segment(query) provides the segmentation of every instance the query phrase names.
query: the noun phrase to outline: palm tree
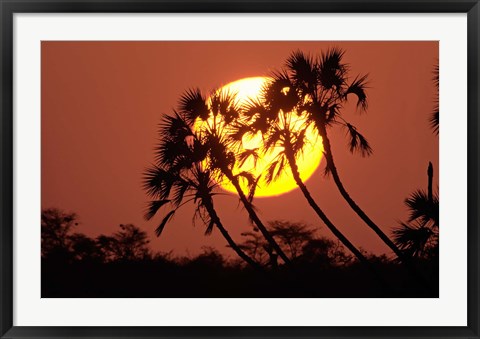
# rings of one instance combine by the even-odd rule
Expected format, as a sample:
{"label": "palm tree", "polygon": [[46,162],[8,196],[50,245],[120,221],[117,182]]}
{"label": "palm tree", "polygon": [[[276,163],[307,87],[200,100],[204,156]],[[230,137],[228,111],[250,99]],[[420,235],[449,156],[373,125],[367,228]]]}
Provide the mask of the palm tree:
{"label": "palm tree", "polygon": [[412,193],[404,202],[410,211],[408,223],[400,223],[400,227],[393,229],[394,239],[398,247],[407,253],[410,257],[423,257],[429,254],[429,251],[436,248],[438,244],[439,212],[439,199],[437,194],[433,192],[432,186],[433,174],[433,167],[430,161],[427,172],[428,176],[428,191],[418,190]]}
{"label": "palm tree", "polygon": [[161,134],[162,138],[156,152],[157,164],[147,169],[144,178],[144,188],[153,199],[148,205],[145,217],[148,221],[154,217],[162,206],[170,206],[170,211],[165,215],[156,229],[156,235],[160,236],[165,226],[174,216],[178,209],[190,202],[196,203],[194,219],[200,218],[207,227],[205,232],[206,236],[212,233],[214,226],[218,229],[229,245],[243,260],[254,268],[259,269],[259,265],[242,250],[233,240],[223,225],[214,207],[213,199],[214,191],[217,186],[212,177],[211,172],[202,168],[201,162],[204,152],[202,152],[203,146],[195,137],[194,133],[179,115],[172,116],[164,116],[161,127]]}
{"label": "palm tree", "polygon": [[[202,151],[205,155],[203,164],[212,174],[218,182],[228,180],[234,187],[250,219],[258,228],[268,242],[286,264],[290,260],[269,232],[257,214],[252,201],[258,180],[251,173],[244,171],[234,174],[234,168],[238,156],[231,147],[229,136],[229,131],[240,116],[240,110],[234,93],[223,91],[214,91],[209,98],[205,97],[199,89],[186,91],[181,97],[179,103],[179,111],[185,118],[185,122],[190,128],[194,129],[199,141],[205,146]],[[241,180],[246,180],[250,191],[245,194],[241,185]]]}
{"label": "palm tree", "polygon": [[[368,76],[358,76],[352,81],[348,83],[348,65],[342,62],[344,52],[340,49],[332,48],[315,59],[299,51],[293,53],[286,61],[286,70],[273,74],[273,80],[264,88],[263,93],[266,104],[274,108],[292,111],[305,116],[306,120],[305,127],[314,126],[322,138],[323,144],[323,150],[326,160],[325,174],[331,174],[340,193],[354,211],[380,238],[399,258],[404,259],[403,253],[395,244],[367,215],[350,196],[343,184],[334,161],[332,146],[327,133],[329,128],[339,126],[345,129],[349,138],[349,149],[351,153],[358,152],[363,156],[370,156],[373,151],[366,138],[352,124],[345,120],[341,113],[342,107],[347,101],[349,94],[354,94],[357,98],[357,106],[361,111],[365,111],[367,107],[366,84]],[[267,127],[270,119],[276,119],[275,115],[267,116],[267,121],[264,122]]]}
{"label": "palm tree", "polygon": [[[288,94],[284,91],[280,96],[266,96],[264,105],[257,100],[252,100],[246,106],[244,112],[247,121],[237,126],[237,130],[244,131],[247,126],[253,134],[262,129],[264,138],[263,147],[263,153],[271,152],[275,149],[280,150],[267,169],[265,180],[267,185],[277,178],[288,166],[298,187],[299,187],[308,203],[319,217],[337,238],[363,263],[369,262],[365,257],[330,220],[314,200],[305,184],[301,178],[296,161],[303,151],[306,141],[306,129],[298,128],[297,124],[299,120],[291,118],[294,114],[291,109],[288,98]],[[279,74],[276,79],[270,84],[270,88],[276,88],[285,87],[287,78]],[[242,134],[235,130],[230,136],[237,142],[241,141],[237,138]]]}

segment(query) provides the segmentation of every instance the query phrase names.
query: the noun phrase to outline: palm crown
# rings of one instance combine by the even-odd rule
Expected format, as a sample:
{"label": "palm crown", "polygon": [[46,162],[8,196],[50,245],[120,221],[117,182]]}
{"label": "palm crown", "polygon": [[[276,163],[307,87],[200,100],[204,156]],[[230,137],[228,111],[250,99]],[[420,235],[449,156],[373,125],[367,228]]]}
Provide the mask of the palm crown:
{"label": "palm crown", "polygon": [[[200,201],[205,202],[206,197],[211,197],[213,187],[210,183],[226,181],[230,181],[236,188],[241,200],[251,219],[258,227],[285,262],[289,262],[288,258],[268,232],[256,214],[252,202],[256,179],[251,173],[244,171],[233,173],[238,158],[231,148],[228,130],[240,115],[239,108],[235,99],[235,94],[224,91],[214,91],[208,99],[199,89],[186,91],[180,98],[178,111],[174,112],[174,116],[165,116],[161,126],[161,134],[165,136],[156,151],[156,160],[162,166],[167,166],[167,168],[161,167],[151,172],[156,174],[160,170],[173,172],[161,175],[175,175],[175,180],[169,178],[173,183],[176,192],[185,193],[190,186],[198,193],[199,188],[204,189]],[[193,183],[181,175],[184,170],[189,170],[189,175],[198,178]],[[246,180],[250,191],[245,194],[240,185],[240,180]],[[209,178],[203,182],[197,181],[201,178],[200,174]],[[171,211],[171,216],[167,215],[164,220],[168,221],[175,211]],[[160,201],[151,206],[156,208]],[[174,203],[178,204],[179,200],[174,198]],[[164,194],[163,199],[167,198]]]}
{"label": "palm crown", "polygon": [[350,67],[342,61],[344,53],[341,49],[332,48],[314,58],[299,51],[292,53],[286,62],[286,69],[274,73],[270,82],[263,90],[261,102],[251,104],[245,111],[253,122],[249,125],[255,130],[262,130],[276,124],[279,116],[278,112],[293,112],[305,118],[305,129],[313,125],[322,139],[323,148],[319,147],[319,151],[323,152],[326,158],[325,174],[331,174],[340,193],[357,215],[379,236],[382,241],[394,251],[397,256],[403,259],[403,253],[357,204],[347,191],[342,182],[334,161],[332,146],[328,136],[328,128],[339,126],[346,130],[350,152],[357,152],[364,156],[370,156],[373,151],[368,141],[355,126],[346,120],[342,113],[345,105],[351,94],[356,97],[357,111],[362,112],[366,110],[368,106],[366,90],[367,75],[358,75],[350,81],[348,76]]}

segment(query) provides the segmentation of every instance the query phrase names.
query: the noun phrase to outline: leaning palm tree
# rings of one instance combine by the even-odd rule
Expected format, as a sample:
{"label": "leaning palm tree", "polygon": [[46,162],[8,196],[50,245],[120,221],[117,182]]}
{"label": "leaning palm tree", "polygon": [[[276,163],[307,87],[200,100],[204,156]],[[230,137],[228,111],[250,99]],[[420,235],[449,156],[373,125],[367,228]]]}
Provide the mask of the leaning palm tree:
{"label": "leaning palm tree", "polygon": [[162,138],[156,152],[157,163],[146,170],[144,178],[144,188],[154,200],[149,202],[145,217],[148,220],[152,219],[163,206],[169,206],[170,210],[162,219],[155,231],[157,236],[160,236],[165,226],[174,216],[178,209],[188,203],[192,202],[196,204],[194,219],[200,218],[206,226],[205,234],[208,235],[212,233],[214,226],[218,229],[229,245],[245,262],[258,270],[261,266],[247,255],[233,240],[223,225],[214,207],[213,196],[217,194],[213,191],[218,186],[212,178],[211,172],[203,169],[201,165],[203,145],[196,139],[194,134],[179,115],[172,116],[164,116],[160,134]]}
{"label": "leaning palm tree", "polygon": [[[332,146],[328,134],[329,129],[337,126],[345,129],[349,138],[349,149],[351,153],[358,152],[363,156],[370,156],[373,151],[368,141],[358,130],[342,116],[342,109],[351,93],[357,97],[357,107],[364,112],[367,107],[366,85],[367,76],[358,76],[352,81],[348,82],[348,66],[342,60],[344,53],[341,49],[332,48],[315,59],[299,51],[295,52],[287,59],[285,71],[273,73],[273,80],[264,88],[263,93],[267,105],[271,102],[282,103],[282,109],[292,110],[306,117],[305,127],[314,126],[322,138],[323,146],[322,152],[324,153],[326,160],[325,174],[331,174],[338,189],[344,199],[355,212],[380,238],[399,258],[404,259],[403,253],[395,244],[370,218],[358,205],[349,194],[344,186],[334,161]],[[272,117],[268,115],[263,125],[267,126]]]}
{"label": "leaning palm tree", "polygon": [[[289,264],[290,260],[269,232],[257,214],[252,201],[256,185],[258,180],[248,171],[234,172],[235,165],[237,161],[237,155],[229,145],[229,130],[240,116],[240,110],[234,93],[220,90],[212,93],[208,99],[199,89],[186,91],[180,98],[179,111],[185,118],[185,123],[194,130],[199,140],[204,146],[203,150],[205,157],[202,163],[212,174],[217,182],[228,181],[233,185],[250,219],[258,228],[264,237],[285,263]],[[248,192],[243,191],[241,181],[246,181],[249,188]]]}
{"label": "leaning palm tree", "polygon": [[[280,176],[288,167],[296,183],[310,206],[330,230],[342,243],[346,247],[363,263],[369,262],[366,258],[331,221],[315,201],[301,177],[298,167],[297,162],[298,157],[302,155],[306,141],[306,135],[307,129],[298,126],[301,122],[295,117],[296,113],[292,112],[288,100],[284,101],[285,98],[280,97],[280,102],[277,101],[278,96],[267,97],[264,104],[254,99],[245,105],[243,114],[247,117],[241,123],[237,123],[237,127],[231,135],[232,140],[240,143],[240,136],[246,129],[251,133],[256,133],[262,130],[264,139],[263,146],[263,153],[276,152],[277,154],[267,169],[265,178],[266,184],[270,183]],[[272,88],[285,86],[285,82],[278,83],[275,79],[269,86]]]}

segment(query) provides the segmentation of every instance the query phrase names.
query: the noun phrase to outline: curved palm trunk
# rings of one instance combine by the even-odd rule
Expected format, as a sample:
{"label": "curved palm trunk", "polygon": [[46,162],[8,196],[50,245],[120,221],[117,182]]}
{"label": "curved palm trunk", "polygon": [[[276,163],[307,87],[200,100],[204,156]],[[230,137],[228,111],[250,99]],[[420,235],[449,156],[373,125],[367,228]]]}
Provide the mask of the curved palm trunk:
{"label": "curved palm trunk", "polygon": [[330,230],[342,243],[345,246],[362,262],[367,264],[370,266],[368,261],[364,255],[354,246],[336,226],[332,223],[321,209],[317,204],[313,198],[305,185],[301,179],[298,171],[298,167],[292,152],[286,149],[285,151],[286,153],[288,162],[295,181],[297,185],[301,190],[306,199],[311,207]]}
{"label": "curved palm trunk", "polygon": [[285,263],[290,263],[290,259],[286,255],[272,236],[268,231],[262,222],[257,215],[251,204],[248,200],[239,184],[238,179],[234,177],[232,173],[226,173],[227,178],[229,179],[234,186],[244,206],[248,213],[250,218],[257,226],[265,238],[269,243],[275,250]]}
{"label": "curved palm trunk", "polygon": [[322,132],[323,144],[328,168],[331,173],[335,183],[339,191],[344,199],[359,217],[373,230],[388,247],[395,253],[400,260],[405,261],[406,259],[404,254],[393,242],[366,214],[355,202],[350,196],[343,185],[341,181],[337,170],[334,161],[330,142],[327,135],[325,128]]}
{"label": "curved palm trunk", "polygon": [[393,242],[366,214],[355,202],[350,196],[343,185],[341,181],[333,159],[333,156],[330,142],[327,135],[326,128],[322,131],[323,144],[328,167],[331,173],[335,183],[342,196],[359,217],[365,222],[396,255],[401,262],[405,264],[410,273],[420,281],[425,286],[429,285],[423,274],[415,267],[410,258],[403,253]]}
{"label": "curved palm trunk", "polygon": [[213,202],[206,202],[205,206],[210,216],[217,227],[229,245],[237,254],[241,258],[247,263],[254,268],[258,270],[262,270],[261,266],[250,257],[236,244],[222,224],[219,217],[214,209]]}

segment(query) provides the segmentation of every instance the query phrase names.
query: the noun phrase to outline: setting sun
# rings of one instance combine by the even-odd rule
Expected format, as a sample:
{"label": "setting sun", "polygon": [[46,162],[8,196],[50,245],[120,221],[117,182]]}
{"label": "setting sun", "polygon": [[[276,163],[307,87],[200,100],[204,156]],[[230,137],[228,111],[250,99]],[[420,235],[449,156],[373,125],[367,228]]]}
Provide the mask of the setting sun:
{"label": "setting sun", "polygon": [[[297,186],[288,168],[277,179],[268,185],[265,181],[265,174],[268,167],[282,149],[278,147],[266,154],[261,154],[255,165],[254,159],[250,157],[240,166],[238,160],[233,170],[234,174],[244,171],[248,171],[256,177],[261,176],[258,183],[255,193],[255,197],[261,197],[276,196],[290,191],[296,188]],[[297,159],[298,168],[302,179],[305,182],[315,171],[319,165],[323,154],[323,148],[321,140],[314,128],[310,126],[306,133],[306,141],[303,153]],[[268,78],[262,77],[252,77],[241,79],[227,84],[218,90],[236,94],[237,103],[241,105],[249,99],[257,97]],[[255,135],[244,135],[242,139],[242,144],[243,150],[261,149],[263,144],[262,134],[259,132]],[[305,119],[293,113],[289,115],[289,122],[292,127],[294,132],[301,129]],[[235,187],[228,181],[220,182],[221,187],[228,192],[236,193]],[[245,192],[248,192],[247,184],[246,180],[240,180],[241,185]],[[195,127],[202,129],[202,121]],[[213,123],[208,120],[203,124]]]}

